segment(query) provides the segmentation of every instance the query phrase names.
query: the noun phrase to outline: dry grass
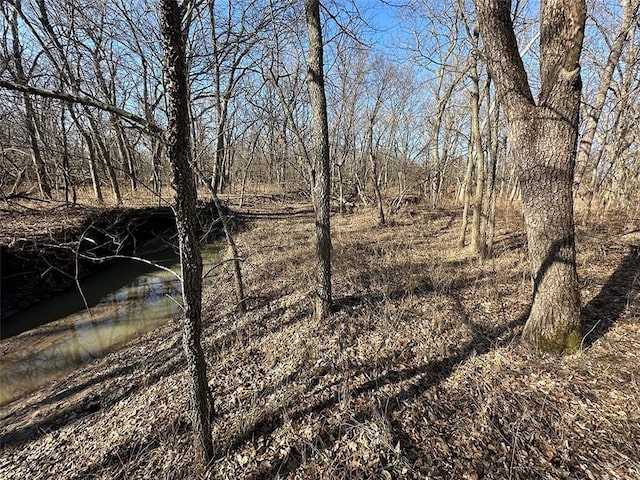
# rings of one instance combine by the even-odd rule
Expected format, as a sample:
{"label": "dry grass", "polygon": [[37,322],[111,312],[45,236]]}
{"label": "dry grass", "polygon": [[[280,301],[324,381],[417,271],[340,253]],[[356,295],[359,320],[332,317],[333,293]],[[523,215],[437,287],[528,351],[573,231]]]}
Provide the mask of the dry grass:
{"label": "dry grass", "polygon": [[[640,407],[638,403],[640,360],[639,258],[629,248],[640,239],[624,235],[624,224],[592,225],[579,229],[578,256],[587,324],[594,328],[580,353],[569,358],[535,357],[517,347],[517,338],[525,318],[530,284],[520,218],[516,211],[503,210],[499,219],[495,258],[481,263],[455,246],[460,212],[412,207],[411,213],[400,210],[388,227],[378,228],[371,212],[333,218],[335,312],[329,322],[320,325],[312,318],[313,225],[309,215],[275,215],[257,219],[238,238],[250,300],[246,316],[234,315],[229,271],[220,271],[217,285],[205,294],[206,341],[210,383],[216,403],[215,442],[218,450],[210,478],[451,478],[640,479]],[[177,320],[161,329],[22,400],[5,406],[0,423],[4,446],[0,456],[2,478],[189,478],[189,426]]]}

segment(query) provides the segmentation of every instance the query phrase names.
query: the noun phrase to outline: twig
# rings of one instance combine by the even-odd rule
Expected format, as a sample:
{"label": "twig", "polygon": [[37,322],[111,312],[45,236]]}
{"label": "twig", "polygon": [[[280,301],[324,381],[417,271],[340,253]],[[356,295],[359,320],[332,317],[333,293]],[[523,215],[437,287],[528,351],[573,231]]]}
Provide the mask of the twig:
{"label": "twig", "polygon": [[580,350],[583,350],[584,342],[589,335],[594,331],[601,322],[601,319],[594,324],[594,325],[583,337],[581,341]]}
{"label": "twig", "polygon": [[81,296],[85,307],[89,314],[90,318],[94,318],[88,305],[88,303],[81,286],[79,276],[79,264],[80,250],[80,246],[84,237],[93,224],[90,224],[83,232],[77,245],[75,252],[75,269],[74,280]]}
{"label": "twig", "polygon": [[[176,272],[170,268],[149,260],[140,257],[128,255],[120,255],[120,254],[101,256],[97,257],[80,253],[78,248],[73,249],[64,245],[45,244],[44,246],[55,248],[68,249],[74,250],[76,254],[76,272],[77,270],[77,259],[81,258],[92,261],[97,263],[101,263],[105,261],[116,259],[123,259],[132,260],[147,264],[161,270],[163,270],[175,276],[178,280],[182,281],[182,277]],[[78,243],[78,247],[82,241],[87,231],[92,226],[89,226],[82,235]]]}
{"label": "twig", "polygon": [[515,454],[518,438],[519,429],[522,422],[527,411],[527,407],[526,406],[516,426],[516,430],[514,433],[512,444],[512,452],[509,470],[509,480],[512,479]]}
{"label": "twig", "polygon": [[102,256],[98,258],[81,254],[80,256],[83,258],[99,262],[115,259],[124,259],[137,261],[154,267],[155,268],[171,273],[174,277],[180,281],[182,281],[182,277],[175,271],[170,268],[149,260],[140,257],[125,255],[114,255]]}
{"label": "twig", "polygon": [[203,276],[203,279],[208,277],[211,273],[214,270],[226,263],[232,262],[239,261],[243,262],[245,259],[241,257],[231,257],[233,258],[226,259],[219,262],[215,264],[211,267],[207,271]]}

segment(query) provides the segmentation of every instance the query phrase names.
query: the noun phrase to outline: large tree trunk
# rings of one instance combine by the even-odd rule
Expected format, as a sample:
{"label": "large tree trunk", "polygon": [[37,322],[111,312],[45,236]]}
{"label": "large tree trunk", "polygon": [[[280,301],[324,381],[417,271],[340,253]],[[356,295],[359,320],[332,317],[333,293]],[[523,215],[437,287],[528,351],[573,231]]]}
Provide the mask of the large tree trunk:
{"label": "large tree trunk", "polygon": [[173,173],[173,182],[176,193],[176,204],[175,211],[179,242],[182,271],[182,289],[184,309],[183,347],[187,364],[192,424],[194,438],[195,472],[197,477],[203,474],[213,457],[214,450],[211,434],[211,419],[212,407],[207,383],[205,359],[201,344],[201,329],[202,263],[196,230],[196,185],[191,163],[192,154],[190,137],[189,100],[185,54],[185,40],[181,24],[182,10],[176,0],[161,0],[161,21],[167,96],[167,150]]}
{"label": "large tree trunk", "polygon": [[530,315],[523,333],[524,339],[544,351],[573,351],[580,346],[581,336],[580,305],[576,272],[572,188],[577,129],[550,109],[542,109],[538,107],[527,117],[509,123],[509,134],[512,142],[520,147],[512,152],[521,169],[520,180],[531,270],[533,278],[533,298]]}
{"label": "large tree trunk", "polygon": [[518,165],[532,276],[534,285],[531,311],[523,332],[523,339],[537,350],[572,353],[580,347],[581,333],[580,304],[576,269],[572,190],[581,86],[579,59],[582,47],[586,10],[585,1],[542,0],[540,17],[541,31],[540,64],[541,80],[540,99],[535,104],[514,34],[509,0],[475,0],[479,26],[483,41],[488,65],[504,106],[513,155]]}
{"label": "large tree trunk", "polygon": [[307,84],[313,116],[314,162],[314,169],[316,173],[314,194],[316,223],[316,254],[317,258],[316,275],[317,282],[315,307],[316,319],[326,319],[329,315],[332,301],[331,296],[331,247],[330,224],[330,169],[327,106],[324,85],[323,60],[323,46],[319,7],[319,0],[304,0],[309,43]]}

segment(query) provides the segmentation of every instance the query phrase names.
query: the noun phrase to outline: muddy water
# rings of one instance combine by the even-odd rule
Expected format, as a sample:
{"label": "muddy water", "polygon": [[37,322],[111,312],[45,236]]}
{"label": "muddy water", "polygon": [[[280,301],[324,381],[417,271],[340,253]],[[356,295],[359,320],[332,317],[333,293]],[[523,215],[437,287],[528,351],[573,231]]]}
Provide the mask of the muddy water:
{"label": "muddy water", "polygon": [[[3,320],[2,336],[7,337],[28,329],[18,341],[3,341],[0,345],[0,404],[6,403],[28,393],[83,364],[96,359],[123,346],[128,342],[167,322],[178,318],[180,309],[180,283],[172,273],[154,268],[139,262],[127,261],[111,266],[87,279],[81,286],[90,309],[85,308],[83,299],[77,291],[69,291],[40,303],[32,308]],[[203,260],[205,273],[218,259],[220,247],[214,244],[203,248]],[[178,272],[177,258],[166,257],[156,261]]]}

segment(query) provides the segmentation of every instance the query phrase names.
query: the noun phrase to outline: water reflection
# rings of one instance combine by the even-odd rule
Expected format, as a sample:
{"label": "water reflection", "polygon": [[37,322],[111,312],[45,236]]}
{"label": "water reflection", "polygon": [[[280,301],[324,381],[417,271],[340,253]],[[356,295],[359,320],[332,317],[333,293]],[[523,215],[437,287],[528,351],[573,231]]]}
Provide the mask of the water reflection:
{"label": "water reflection", "polygon": [[[180,287],[179,281],[170,273],[159,269],[136,277],[128,284],[104,296],[88,310],[84,309],[54,321],[49,320],[46,326],[41,327],[43,335],[34,336],[35,340],[15,343],[21,346],[14,351],[5,351],[0,361],[0,404],[6,403],[36,389],[82,364],[94,360],[179,315]],[[205,271],[217,261],[219,248],[213,244],[203,249],[203,260]],[[100,284],[100,274],[91,280]],[[39,308],[46,311],[46,305]],[[179,266],[172,266],[176,271]],[[57,299],[50,299],[51,304]]]}

